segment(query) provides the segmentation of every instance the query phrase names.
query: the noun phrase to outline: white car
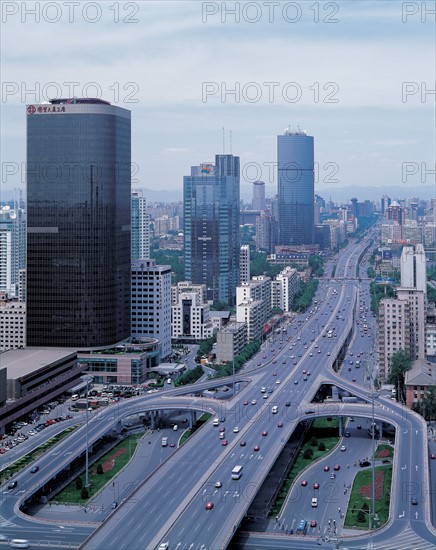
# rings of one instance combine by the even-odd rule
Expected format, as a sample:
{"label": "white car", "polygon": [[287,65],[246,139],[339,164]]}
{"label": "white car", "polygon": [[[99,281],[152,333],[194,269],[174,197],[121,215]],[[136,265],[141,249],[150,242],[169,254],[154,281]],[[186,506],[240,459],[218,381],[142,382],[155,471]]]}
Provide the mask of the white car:
{"label": "white car", "polygon": [[238,433],[239,431],[239,427],[234,427],[233,431],[234,433]]}
{"label": "white car", "polygon": [[340,449],[342,452],[346,451],[346,446],[344,445],[342,445]]}
{"label": "white car", "polygon": [[256,405],[257,402],[254,398],[251,402],[252,405]]}
{"label": "white car", "polygon": [[276,384],[280,384],[282,382],[279,380],[280,379],[276,380]]}

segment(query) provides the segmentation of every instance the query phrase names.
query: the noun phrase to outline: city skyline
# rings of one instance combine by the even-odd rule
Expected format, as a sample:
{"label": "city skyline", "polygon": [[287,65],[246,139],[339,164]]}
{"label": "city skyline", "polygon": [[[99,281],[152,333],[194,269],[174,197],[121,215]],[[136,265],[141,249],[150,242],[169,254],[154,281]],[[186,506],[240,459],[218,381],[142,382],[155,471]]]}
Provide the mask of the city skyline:
{"label": "city skyline", "polygon": [[[132,131],[132,161],[135,167],[132,188],[182,190],[182,180],[187,166],[212,161],[211,152],[230,152],[229,130],[232,130],[232,151],[241,158],[241,196],[250,196],[253,180],[265,180],[267,195],[277,186],[275,138],[287,126],[304,128],[317,137],[316,193],[353,186],[389,192],[389,186],[401,186],[406,194],[410,186],[428,186],[434,195],[434,150],[435,142],[433,122],[434,57],[433,48],[435,32],[430,16],[404,13],[402,2],[364,2],[316,4],[318,11],[307,2],[295,3],[297,12],[276,10],[269,16],[263,3],[250,3],[259,8],[259,20],[254,22],[255,10],[239,12],[239,23],[216,2],[153,2],[133,3],[129,14],[120,3],[117,24],[115,11],[102,3],[100,16],[77,9],[70,24],[66,7],[60,4],[59,21],[53,23],[54,11],[43,11],[42,1],[39,24],[23,12],[3,16],[3,124],[2,128],[3,190],[24,187],[25,133],[24,105],[53,97],[96,96],[132,110],[135,121]],[[24,29],[39,47],[32,52],[16,39]],[[37,62],[43,49],[50,49],[51,63],[43,64]],[[65,66],[63,51],[74,49]],[[224,146],[221,129],[225,128],[226,140]],[[83,40],[75,40],[76,32]]]}

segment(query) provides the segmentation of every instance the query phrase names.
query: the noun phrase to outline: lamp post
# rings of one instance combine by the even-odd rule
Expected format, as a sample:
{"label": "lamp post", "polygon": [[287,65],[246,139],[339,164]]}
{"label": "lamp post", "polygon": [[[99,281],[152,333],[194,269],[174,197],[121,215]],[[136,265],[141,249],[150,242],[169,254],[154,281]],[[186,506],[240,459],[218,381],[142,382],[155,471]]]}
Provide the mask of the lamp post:
{"label": "lamp post", "polygon": [[372,425],[371,429],[372,433],[372,512],[369,516],[369,528],[371,531],[371,516],[375,516],[375,414],[374,410],[375,406],[375,399],[379,394],[373,390],[370,394],[372,401]]}
{"label": "lamp post", "polygon": [[89,475],[88,471],[89,467],[89,457],[88,428],[89,410],[88,412],[89,404],[89,383],[93,381],[93,376],[85,375],[80,378],[86,383],[86,443],[85,458],[86,462],[85,467],[85,487],[88,488],[89,486]]}

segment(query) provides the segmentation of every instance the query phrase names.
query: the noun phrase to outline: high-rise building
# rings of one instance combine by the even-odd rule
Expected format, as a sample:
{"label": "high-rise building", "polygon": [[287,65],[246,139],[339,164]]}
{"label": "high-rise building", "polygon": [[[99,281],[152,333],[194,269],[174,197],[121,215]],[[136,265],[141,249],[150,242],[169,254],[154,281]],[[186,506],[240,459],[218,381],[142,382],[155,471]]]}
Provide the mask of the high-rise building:
{"label": "high-rise building", "polygon": [[17,205],[13,208],[8,205],[1,207],[0,214],[0,291],[5,292],[10,296],[17,297],[19,293],[19,271],[25,267],[26,218],[25,211]]}
{"label": "high-rise building", "polygon": [[255,237],[256,249],[258,251],[264,251],[268,253],[272,253],[277,242],[278,238],[278,224],[276,218],[267,212],[261,211],[259,216],[256,217],[256,233]]}
{"label": "high-rise building", "polygon": [[132,259],[148,259],[150,256],[150,217],[147,211],[146,201],[141,190],[132,190],[131,197],[131,253]]}
{"label": "high-rise building", "polygon": [[242,245],[240,252],[240,283],[248,282],[251,276],[250,271],[250,249],[249,245]]}
{"label": "high-rise building", "polygon": [[411,246],[404,246],[402,251],[400,264],[401,280],[401,287],[423,291],[423,292],[426,297],[427,289],[426,256],[424,248],[421,244],[417,244],[415,249]]}
{"label": "high-rise building", "polygon": [[171,266],[156,265],[155,260],[132,260],[131,311],[131,335],[135,338],[156,338],[161,344],[161,357],[166,359],[171,353]]}
{"label": "high-rise building", "polygon": [[234,306],[236,287],[239,283],[240,233],[239,222],[240,186],[240,158],[232,155],[216,155],[215,165],[209,163],[191,167],[191,176],[184,176],[184,225],[185,277],[194,283],[206,285],[208,300],[221,301]]}
{"label": "high-rise building", "polygon": [[27,106],[27,197],[28,217],[27,242],[27,346],[72,347],[86,349],[109,346],[130,337],[131,232],[130,227],[131,187],[131,112],[99,99],[53,99],[49,104]]}
{"label": "high-rise building", "polygon": [[252,209],[260,211],[261,210],[265,210],[266,206],[265,195],[265,182],[261,181],[253,181],[253,190]]}
{"label": "high-rise building", "polygon": [[293,132],[288,128],[284,134],[278,136],[278,184],[279,218],[279,244],[286,245],[305,245],[314,243],[314,140],[312,136],[307,136],[305,132],[300,130]]}

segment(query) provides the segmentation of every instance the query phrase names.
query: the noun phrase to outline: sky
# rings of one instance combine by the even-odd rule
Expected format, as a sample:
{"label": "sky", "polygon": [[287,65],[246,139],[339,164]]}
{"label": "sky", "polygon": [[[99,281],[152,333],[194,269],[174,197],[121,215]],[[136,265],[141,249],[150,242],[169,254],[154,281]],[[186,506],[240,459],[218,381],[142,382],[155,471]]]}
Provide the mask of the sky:
{"label": "sky", "polygon": [[389,186],[401,187],[406,198],[416,189],[428,190],[428,198],[435,195],[435,134],[436,30],[433,2],[375,1],[279,1],[230,2],[172,1],[60,1],[18,2],[5,0],[1,4],[1,60],[2,82],[1,121],[2,191],[25,187],[26,133],[25,105],[49,100],[53,97],[100,97],[132,111],[132,160],[135,174],[132,187],[168,192],[168,201],[182,197],[183,175],[190,175],[190,166],[213,161],[216,154],[231,152],[241,157],[241,196],[251,197],[252,182],[259,178],[267,183],[267,195],[276,194],[277,136],[287,128],[304,130],[315,139],[315,192],[320,193],[354,187],[361,193],[389,193]]}

